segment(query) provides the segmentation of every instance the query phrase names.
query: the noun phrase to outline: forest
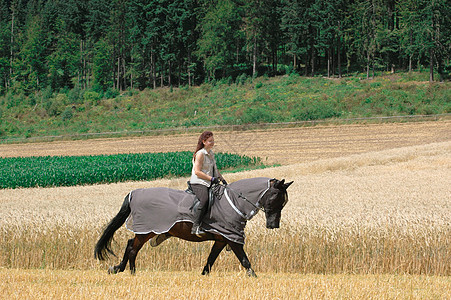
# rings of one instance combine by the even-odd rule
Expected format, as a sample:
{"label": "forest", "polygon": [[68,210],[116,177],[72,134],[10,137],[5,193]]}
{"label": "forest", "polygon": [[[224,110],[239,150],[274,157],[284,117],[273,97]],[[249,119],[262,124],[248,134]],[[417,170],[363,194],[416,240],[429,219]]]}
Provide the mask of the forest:
{"label": "forest", "polygon": [[149,88],[191,86],[226,78],[233,80],[244,74],[255,77],[296,73],[307,76],[340,77],[357,72],[372,79],[378,71],[392,72],[414,70],[428,70],[430,81],[448,81],[451,68],[451,4],[446,0],[188,0],[0,0],[0,95],[28,93],[49,89],[55,91],[76,89],[102,92]]}

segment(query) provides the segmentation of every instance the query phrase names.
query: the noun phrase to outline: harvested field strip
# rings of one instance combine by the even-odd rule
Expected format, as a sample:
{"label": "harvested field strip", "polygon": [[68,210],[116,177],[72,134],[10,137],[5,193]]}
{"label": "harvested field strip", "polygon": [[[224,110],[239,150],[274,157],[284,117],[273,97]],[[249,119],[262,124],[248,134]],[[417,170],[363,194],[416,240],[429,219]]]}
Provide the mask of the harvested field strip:
{"label": "harvested field strip", "polygon": [[[353,154],[447,141],[451,140],[451,120],[445,120],[434,122],[348,125],[336,126],[322,126],[265,130],[215,132],[215,151],[220,152],[260,157],[264,162],[269,164],[278,163],[283,165],[308,162],[313,160],[346,156]],[[106,139],[25,144],[0,144],[0,157],[29,156],[52,156],[97,155],[127,153],[193,151],[199,134],[182,134],[178,135],[156,136],[116,139]]]}

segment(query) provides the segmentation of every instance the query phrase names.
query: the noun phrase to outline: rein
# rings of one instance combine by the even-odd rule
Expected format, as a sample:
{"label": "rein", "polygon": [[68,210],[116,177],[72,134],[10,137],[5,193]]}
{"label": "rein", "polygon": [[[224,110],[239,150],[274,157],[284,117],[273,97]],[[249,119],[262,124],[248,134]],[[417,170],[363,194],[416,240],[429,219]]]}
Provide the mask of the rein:
{"label": "rein", "polygon": [[[247,199],[247,198],[242,195],[242,193],[239,193],[238,197],[243,199],[249,203],[255,208],[258,210],[260,210],[264,212],[266,212],[264,207],[261,207],[253,203]],[[263,197],[267,190],[265,192],[259,200]],[[257,203],[258,205],[259,201],[257,201]]]}
{"label": "rein", "polygon": [[[264,212],[266,212],[264,208],[265,207],[261,207],[258,205],[260,200],[266,193],[269,189],[269,187],[264,191],[258,199],[256,204],[253,203],[244,196],[241,192],[239,193],[236,192],[232,189],[226,186],[225,185],[224,192],[226,198],[233,209],[242,217],[247,220],[249,220],[260,210]],[[241,211],[234,205],[227,192],[227,188],[228,189],[235,192],[238,196],[238,198],[242,198],[243,199],[254,207],[257,211],[253,210],[248,214],[245,213]]]}

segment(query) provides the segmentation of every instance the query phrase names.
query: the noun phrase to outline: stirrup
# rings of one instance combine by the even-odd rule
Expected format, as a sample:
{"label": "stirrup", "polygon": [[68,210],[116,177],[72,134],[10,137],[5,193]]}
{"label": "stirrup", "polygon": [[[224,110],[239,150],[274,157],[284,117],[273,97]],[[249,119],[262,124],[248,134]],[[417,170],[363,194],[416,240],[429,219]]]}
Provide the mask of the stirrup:
{"label": "stirrup", "polygon": [[191,234],[195,235],[199,237],[202,237],[207,233],[201,229],[200,226],[196,226],[198,227],[193,227],[191,231]]}

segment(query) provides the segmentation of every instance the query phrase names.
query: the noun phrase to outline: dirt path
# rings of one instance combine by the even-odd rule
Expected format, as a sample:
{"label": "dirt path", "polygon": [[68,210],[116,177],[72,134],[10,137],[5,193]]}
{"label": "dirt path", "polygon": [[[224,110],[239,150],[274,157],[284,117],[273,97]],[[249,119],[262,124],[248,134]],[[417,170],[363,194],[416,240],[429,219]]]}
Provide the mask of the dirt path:
{"label": "dirt path", "polygon": [[[324,158],[330,158],[359,153],[446,141],[451,140],[451,119],[442,121],[411,123],[398,123],[351,125],[305,127],[281,129],[221,132],[215,132],[216,145],[215,152],[230,152],[260,157],[268,163],[289,164],[314,160]],[[180,134],[165,136],[153,136],[88,140],[25,144],[8,144],[0,145],[0,157],[62,155],[89,155],[150,152],[193,151],[199,134]]]}

